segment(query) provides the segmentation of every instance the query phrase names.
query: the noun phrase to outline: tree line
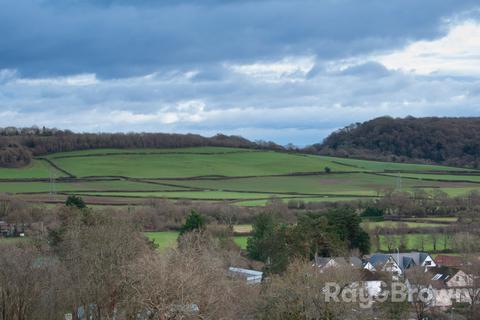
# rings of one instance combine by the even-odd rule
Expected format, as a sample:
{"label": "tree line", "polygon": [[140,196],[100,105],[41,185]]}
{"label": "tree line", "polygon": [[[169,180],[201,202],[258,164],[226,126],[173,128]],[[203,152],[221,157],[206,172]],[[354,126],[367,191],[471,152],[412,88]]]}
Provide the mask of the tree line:
{"label": "tree line", "polygon": [[[247,224],[252,224],[260,212],[274,212],[279,223],[293,224],[297,222],[298,217],[305,213],[325,213],[342,207],[346,204],[359,215],[363,215],[367,218],[395,220],[401,220],[414,217],[419,218],[426,217],[443,216],[459,217],[459,221],[464,226],[470,225],[476,221],[476,217],[480,215],[480,192],[473,191],[464,196],[449,197],[446,193],[437,190],[431,193],[420,190],[412,194],[405,192],[386,191],[379,194],[380,199],[366,199],[347,202],[304,202],[300,200],[286,202],[274,197],[269,200],[265,207],[243,207],[227,203],[204,202],[184,200],[173,201],[166,199],[145,199],[142,205],[127,207],[107,208],[111,215],[132,215],[135,223],[141,225],[144,231],[156,231],[179,230],[184,220],[193,209],[203,214],[207,224],[215,223],[224,225]],[[34,226],[39,223],[46,225],[56,220],[56,208],[34,206],[14,196],[0,195],[0,220],[15,224],[28,224]],[[405,233],[398,229],[396,234]]]}
{"label": "tree line", "polygon": [[212,137],[205,137],[195,134],[138,133],[74,133],[68,130],[61,130],[45,128],[40,129],[36,127],[28,128],[21,128],[9,127],[0,129],[0,167],[21,167],[29,164],[33,157],[51,153],[102,148],[174,148],[211,146],[279,150],[283,148],[273,142],[261,141],[253,142],[239,136],[230,136],[219,134]]}
{"label": "tree line", "polygon": [[419,118],[410,117],[402,118],[381,117],[365,122],[352,124],[331,134],[322,143],[316,144],[305,150],[312,152],[337,156],[348,156],[368,159],[392,161],[409,161],[416,160],[422,162],[430,162],[478,168],[480,164],[480,118],[476,117],[462,118],[439,118],[435,117]]}

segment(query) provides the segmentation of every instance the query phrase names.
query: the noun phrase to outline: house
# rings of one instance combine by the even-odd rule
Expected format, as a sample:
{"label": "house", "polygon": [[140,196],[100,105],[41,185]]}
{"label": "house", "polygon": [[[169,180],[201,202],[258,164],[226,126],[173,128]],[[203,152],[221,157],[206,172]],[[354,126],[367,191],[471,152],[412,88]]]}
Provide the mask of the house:
{"label": "house", "polygon": [[364,265],[364,268],[373,271],[383,271],[392,273],[396,275],[403,275],[405,270],[415,266],[424,266],[428,268],[435,267],[437,266],[435,262],[431,256],[427,253],[421,252],[412,252],[408,253],[376,253],[367,258]]}
{"label": "house", "polygon": [[469,282],[470,277],[466,273],[459,269],[450,267],[443,266],[441,267],[433,267],[428,269],[428,272],[432,275],[429,288],[434,296],[430,306],[436,308],[441,308],[441,309],[450,307],[454,302],[459,303],[470,303],[471,299],[468,291],[472,289],[469,286],[470,280]]}
{"label": "house", "polygon": [[367,262],[364,262],[362,268],[363,266],[363,269],[373,272],[377,271],[376,270],[374,266],[369,261],[365,261]]}
{"label": "house", "polygon": [[24,236],[25,229],[25,225],[13,224],[8,223],[4,221],[0,221],[0,237],[13,237]]}
{"label": "house", "polygon": [[350,266],[356,268],[362,268],[363,264],[361,260],[357,257],[351,257],[347,258],[341,257],[320,257],[316,256],[315,259],[315,265],[322,269],[330,267],[345,266]]}
{"label": "house", "polygon": [[376,253],[369,257],[367,260],[364,268],[368,269],[371,271],[379,271],[391,273],[396,275],[400,275],[403,273],[402,269],[396,261],[391,255],[387,254]]}
{"label": "house", "polygon": [[234,277],[243,278],[247,283],[252,284],[261,283],[263,276],[263,272],[258,271],[254,270],[239,268],[234,267],[230,267],[229,270],[230,275]]}
{"label": "house", "polygon": [[462,266],[463,262],[461,258],[457,256],[443,255],[438,255],[434,260],[437,266],[441,266],[458,268]]}
{"label": "house", "polygon": [[385,283],[382,278],[380,274],[377,272],[372,272],[367,269],[363,269],[361,272],[361,283],[366,293],[371,297],[378,297],[382,293],[383,287],[382,287]]}

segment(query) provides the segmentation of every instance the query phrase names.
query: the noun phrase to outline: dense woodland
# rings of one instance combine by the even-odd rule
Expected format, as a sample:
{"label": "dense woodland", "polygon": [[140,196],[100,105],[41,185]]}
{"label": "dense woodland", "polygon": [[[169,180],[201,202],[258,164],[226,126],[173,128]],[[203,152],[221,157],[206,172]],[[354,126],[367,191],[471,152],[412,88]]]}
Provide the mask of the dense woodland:
{"label": "dense woodland", "polygon": [[220,134],[210,137],[205,137],[193,134],[136,133],[97,133],[76,133],[54,129],[32,127],[28,128],[21,128],[9,127],[0,129],[0,167],[21,167],[29,164],[33,156],[44,155],[50,153],[101,148],[173,148],[210,146],[264,149],[281,149],[281,147],[271,142],[259,141],[253,142],[238,136],[228,136]]}
{"label": "dense woodland", "polygon": [[324,154],[339,156],[347,156],[390,161],[410,161],[415,160],[476,168],[480,167],[480,118],[415,118],[411,117],[403,118],[380,117],[366,122],[353,124],[333,133],[320,144],[313,145],[308,151]]}

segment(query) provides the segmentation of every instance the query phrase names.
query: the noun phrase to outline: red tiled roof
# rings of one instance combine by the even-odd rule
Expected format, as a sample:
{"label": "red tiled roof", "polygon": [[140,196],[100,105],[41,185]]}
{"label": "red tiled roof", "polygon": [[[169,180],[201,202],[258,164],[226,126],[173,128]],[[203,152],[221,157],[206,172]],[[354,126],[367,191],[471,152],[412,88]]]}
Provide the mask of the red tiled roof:
{"label": "red tiled roof", "polygon": [[444,266],[460,266],[462,265],[462,261],[459,257],[455,256],[443,255],[438,255],[434,260],[437,265]]}

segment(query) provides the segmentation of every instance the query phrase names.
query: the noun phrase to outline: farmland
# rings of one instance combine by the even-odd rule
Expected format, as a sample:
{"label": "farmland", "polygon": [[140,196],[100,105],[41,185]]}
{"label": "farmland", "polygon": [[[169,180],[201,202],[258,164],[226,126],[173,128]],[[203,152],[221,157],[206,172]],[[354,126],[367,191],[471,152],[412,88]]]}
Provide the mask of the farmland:
{"label": "farmland", "polygon": [[[162,251],[169,248],[173,248],[176,246],[176,242],[180,232],[172,231],[161,231],[159,232],[146,232],[144,233],[147,238],[155,243],[158,247],[158,249]],[[246,250],[248,236],[235,236],[233,239],[236,244],[241,248]]]}
{"label": "farmland", "polygon": [[[439,250],[452,250],[452,240],[451,235],[422,233],[404,234],[405,250],[417,250],[433,252]],[[157,244],[159,249],[162,250],[175,247],[177,238],[179,233],[175,231],[162,231],[158,232],[146,232],[145,235]],[[362,223],[362,226],[367,229],[371,229],[376,227],[385,228],[393,228],[397,227],[401,224],[408,228],[431,228],[443,226],[442,224],[414,222],[381,221],[383,222],[374,222]],[[380,245],[380,250],[385,252],[401,247],[401,235],[379,235]],[[234,232],[238,234],[233,237],[234,242],[242,249],[246,249],[247,245],[248,235],[241,235],[241,233],[247,233],[251,232],[251,225],[235,225]]]}
{"label": "farmland", "polygon": [[[452,250],[452,241],[449,237],[444,237],[440,234],[409,234],[405,236],[405,251],[421,251],[434,252],[437,250]],[[397,235],[392,237],[392,244],[389,251],[388,241],[386,236],[380,236],[380,250],[387,252],[392,251],[391,249],[395,249],[401,247],[401,236]],[[436,246],[436,250],[434,250],[434,239],[435,237],[437,242]]]}
{"label": "farmland", "polygon": [[383,162],[248,149],[213,147],[193,147],[173,149],[99,149],[49,154],[48,156],[35,158],[28,167],[17,169],[0,169],[0,193],[14,194],[27,200],[41,202],[61,202],[68,194],[77,194],[86,198],[89,204],[135,204],[144,198],[164,198],[176,200],[186,199],[198,201],[226,201],[239,206],[263,206],[273,197],[287,201],[294,199],[306,202],[326,202],[349,201],[360,199],[374,199],[380,197],[388,190],[411,192],[422,189],[431,194],[442,191],[452,196],[463,195],[480,187],[480,171],[443,166]]}

